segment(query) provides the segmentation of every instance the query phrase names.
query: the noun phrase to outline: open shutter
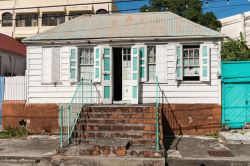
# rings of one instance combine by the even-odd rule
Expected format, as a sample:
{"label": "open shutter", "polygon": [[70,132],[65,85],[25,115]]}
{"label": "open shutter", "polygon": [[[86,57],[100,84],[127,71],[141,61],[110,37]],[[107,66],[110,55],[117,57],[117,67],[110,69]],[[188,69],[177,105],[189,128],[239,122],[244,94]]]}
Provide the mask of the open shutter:
{"label": "open shutter", "polygon": [[71,47],[70,50],[70,82],[77,82],[78,80],[78,52],[76,47]]}
{"label": "open shutter", "polygon": [[147,82],[148,78],[148,67],[147,62],[148,64],[147,59],[148,61],[147,54],[147,46],[143,45],[141,46],[140,46],[139,50],[140,68],[140,82]]}
{"label": "open shutter", "polygon": [[52,50],[51,46],[49,49],[49,47],[45,47],[43,48],[42,61],[42,84],[51,84],[52,82]]}
{"label": "open shutter", "polygon": [[179,81],[183,80],[183,56],[182,51],[183,53],[182,48],[182,46],[180,45],[176,45],[176,80],[180,80]]}
{"label": "open shutter", "polygon": [[168,74],[168,68],[167,64],[168,60],[167,55],[167,45],[156,45],[156,72],[158,79],[159,82],[162,83],[167,83],[167,79],[168,77],[167,72]]}
{"label": "open shutter", "polygon": [[55,83],[60,83],[60,47],[53,47],[52,50],[52,82]]}
{"label": "open shutter", "polygon": [[209,45],[203,44],[201,44],[200,47],[200,81],[202,81],[206,82],[210,81],[210,56],[211,58],[210,54],[210,50]]}
{"label": "open shutter", "polygon": [[131,50],[131,54],[132,56],[131,61],[132,59],[131,63],[132,61],[131,70],[132,72],[131,77],[132,75],[131,83],[132,91],[131,104],[138,104],[139,100],[138,93],[139,95],[139,66],[138,68],[139,64],[139,48],[141,47],[137,46],[133,46]]}
{"label": "open shutter", "polygon": [[103,91],[103,104],[112,104],[113,91],[111,90],[113,89],[112,84],[112,48],[107,46],[105,46],[102,48],[103,52],[103,75],[102,79]]}
{"label": "open shutter", "polygon": [[100,47],[94,47],[94,77],[93,82],[100,83],[101,81],[102,76],[101,78],[102,67],[101,69],[102,63],[102,48]]}

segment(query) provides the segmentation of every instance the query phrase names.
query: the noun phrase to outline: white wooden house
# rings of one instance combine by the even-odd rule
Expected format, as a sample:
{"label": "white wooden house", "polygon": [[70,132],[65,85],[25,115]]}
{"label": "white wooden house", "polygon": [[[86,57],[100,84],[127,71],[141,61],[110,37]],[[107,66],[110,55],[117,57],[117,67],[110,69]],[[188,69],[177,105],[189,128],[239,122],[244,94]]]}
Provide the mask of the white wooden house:
{"label": "white wooden house", "polygon": [[101,103],[107,104],[118,103],[129,103],[133,104],[144,103],[155,103],[156,92],[156,77],[158,77],[159,84],[168,99],[169,103],[178,104],[215,104],[220,105],[221,101],[220,66],[220,51],[222,36],[217,32],[197,24],[170,12],[150,13],[108,14],[106,15],[85,15],[46,31],[23,40],[27,45],[27,78],[28,82],[27,103],[69,103],[72,96],[76,88],[76,83],[82,78],[92,80],[101,97]]}

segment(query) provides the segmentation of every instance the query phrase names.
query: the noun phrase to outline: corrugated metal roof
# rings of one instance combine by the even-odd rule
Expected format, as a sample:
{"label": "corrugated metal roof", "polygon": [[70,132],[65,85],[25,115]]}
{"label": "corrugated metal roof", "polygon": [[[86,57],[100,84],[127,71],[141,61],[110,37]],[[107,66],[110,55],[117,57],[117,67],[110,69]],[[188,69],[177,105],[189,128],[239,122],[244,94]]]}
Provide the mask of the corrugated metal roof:
{"label": "corrugated metal roof", "polygon": [[26,46],[20,42],[19,42],[14,39],[10,37],[0,33],[0,50],[6,51],[9,52],[14,53],[23,57],[26,57]]}
{"label": "corrugated metal roof", "polygon": [[137,13],[121,14],[99,15],[84,15],[80,17],[49,30],[33,36],[26,39],[24,41],[54,40],[81,39],[94,39],[117,38],[127,38],[150,37],[187,37],[202,36],[207,37],[211,36],[215,37],[220,35],[218,32],[205,27],[179,16],[170,12],[151,12],[147,13]]}

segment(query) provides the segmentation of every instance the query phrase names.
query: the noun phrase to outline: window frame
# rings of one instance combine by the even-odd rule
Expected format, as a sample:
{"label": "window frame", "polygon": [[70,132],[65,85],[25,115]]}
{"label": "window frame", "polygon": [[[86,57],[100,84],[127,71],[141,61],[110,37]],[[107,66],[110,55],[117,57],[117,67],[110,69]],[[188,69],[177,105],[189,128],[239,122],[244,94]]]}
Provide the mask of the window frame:
{"label": "window frame", "polygon": [[[149,68],[150,70],[150,66],[155,66],[155,76],[156,76],[156,45],[147,45],[147,53],[148,65],[147,63],[148,67],[148,81],[146,82],[151,83],[156,81],[156,77],[154,79],[150,79],[150,73],[149,75],[150,71]],[[150,52],[148,48],[150,47],[154,47],[154,60],[155,62],[153,63],[149,61],[149,52]]]}
{"label": "window frame", "polygon": [[[200,65],[201,67],[200,62],[200,45],[196,44],[197,45],[182,45],[182,55],[183,61],[182,63],[183,67],[182,71],[183,69],[183,82],[199,82],[200,80]],[[185,76],[185,68],[199,68],[197,69],[199,73],[197,74],[199,75],[191,75]],[[193,57],[191,58],[189,57],[190,50],[193,50]],[[187,49],[188,50],[188,58],[187,56],[186,58],[184,53]],[[195,56],[195,50],[198,50],[198,56]],[[195,59],[199,60],[198,61],[198,65],[195,65]],[[190,58],[191,60],[192,58],[193,64],[194,65],[190,65]],[[185,65],[185,60],[188,60],[188,65]]]}
{"label": "window frame", "polygon": [[[16,15],[15,26],[17,27],[37,27],[38,25],[38,15],[37,13],[33,13],[31,14],[18,14]],[[20,26],[18,26],[19,24],[18,22],[20,21],[23,21],[24,19],[24,26],[21,25],[21,22],[20,23]],[[33,25],[34,22],[36,25]],[[18,18],[19,17],[21,18]]]}
{"label": "window frame", "polygon": [[[9,12],[6,12],[2,14],[2,19],[1,24],[2,22],[2,27],[12,27],[13,25],[13,14]],[[4,18],[5,17],[7,18]]]}
{"label": "window frame", "polygon": [[[94,59],[94,47],[78,47],[77,49],[78,51],[78,55],[77,53],[78,57],[77,56],[78,60],[78,71],[79,75],[78,78],[81,79],[81,75],[83,72],[81,71],[81,67],[93,67],[92,77],[91,75],[90,78],[87,78],[88,79],[92,80],[93,82],[94,78],[94,62],[95,64]],[[91,59],[91,56],[89,57],[90,59],[87,61],[91,62],[92,62],[93,63],[86,64],[82,64],[81,62],[81,58],[83,58],[83,56],[81,56],[82,51],[80,50],[92,50],[92,55],[91,53],[92,57]],[[90,60],[92,59],[93,60],[92,61]],[[86,79],[86,78],[82,78],[85,79]]]}
{"label": "window frame", "polygon": [[[65,23],[66,20],[65,15],[63,12],[60,12],[56,13],[43,13],[42,16],[42,26],[57,26],[63,23]],[[54,20],[57,23],[55,24],[54,25]],[[59,20],[62,18],[63,18],[63,20]]]}

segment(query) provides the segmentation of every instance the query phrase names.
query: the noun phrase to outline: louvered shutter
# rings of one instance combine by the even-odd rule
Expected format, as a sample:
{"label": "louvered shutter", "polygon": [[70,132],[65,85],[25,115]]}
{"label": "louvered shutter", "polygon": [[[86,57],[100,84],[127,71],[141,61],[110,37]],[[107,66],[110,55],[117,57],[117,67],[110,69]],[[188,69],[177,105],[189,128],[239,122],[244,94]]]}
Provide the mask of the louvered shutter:
{"label": "louvered shutter", "polygon": [[200,81],[202,81],[206,82],[210,81],[210,74],[211,76],[210,69],[210,63],[211,65],[210,59],[211,55],[210,54],[210,50],[209,45],[205,44],[201,44],[200,47]]}
{"label": "louvered shutter", "polygon": [[161,83],[167,83],[167,76],[168,78],[167,71],[168,73],[167,68],[167,45],[156,45],[156,74],[158,78],[158,81]]}
{"label": "louvered shutter", "polygon": [[106,104],[112,104],[113,96],[113,82],[112,77],[113,79],[112,72],[112,68],[113,70],[112,63],[112,48],[108,46],[103,46],[102,50],[103,54],[103,74],[102,78],[103,92],[103,103]]}
{"label": "louvered shutter", "polygon": [[132,95],[131,100],[131,104],[138,104],[139,100],[139,75],[140,77],[139,72],[139,48],[141,47],[137,46],[133,46],[131,50],[131,54],[132,56],[131,61],[132,63],[131,67],[132,75],[131,73],[132,78],[131,79]]}
{"label": "louvered shutter", "polygon": [[140,82],[147,82],[148,80],[148,67],[147,63],[148,65],[147,50],[147,46],[143,45],[139,47],[139,53],[140,65],[139,63],[140,69]]}
{"label": "louvered shutter", "polygon": [[102,70],[101,65],[102,67],[102,48],[100,47],[94,47],[94,77],[93,82],[99,83],[100,82],[101,82],[102,75],[101,74]]}
{"label": "louvered shutter", "polygon": [[43,48],[42,61],[42,83],[45,84],[51,84],[52,82],[52,48],[46,47]]}
{"label": "louvered shutter", "polygon": [[183,56],[182,51],[183,53],[182,48],[182,46],[180,45],[176,45],[176,80],[180,80],[179,81],[183,80]]}
{"label": "louvered shutter", "polygon": [[70,50],[70,82],[77,82],[78,80],[78,71],[79,73],[78,69],[79,71],[78,66],[78,51],[76,47],[71,47]]}

